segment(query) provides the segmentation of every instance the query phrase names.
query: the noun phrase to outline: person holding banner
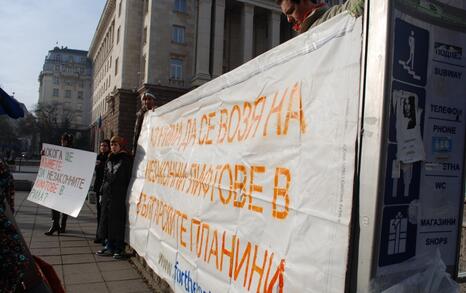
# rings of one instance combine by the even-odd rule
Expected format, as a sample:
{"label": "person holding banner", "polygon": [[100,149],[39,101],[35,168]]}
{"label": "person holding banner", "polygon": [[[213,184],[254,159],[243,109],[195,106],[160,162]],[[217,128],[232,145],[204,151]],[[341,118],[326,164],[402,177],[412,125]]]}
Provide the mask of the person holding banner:
{"label": "person holding banner", "polygon": [[140,110],[136,113],[136,120],[134,129],[133,140],[132,155],[134,156],[135,155],[138,143],[138,139],[140,134],[142,125],[146,112],[151,110],[155,108],[155,99],[156,99],[154,95],[148,92],[145,92],[141,97],[142,106]]}
{"label": "person holding banner", "polygon": [[286,17],[289,23],[293,25],[292,27],[296,32],[303,33],[316,26],[324,22],[338,14],[347,11],[354,17],[358,17],[362,15],[364,7],[364,0],[348,0],[343,4],[335,5],[330,8],[326,7],[325,3],[318,3],[317,0],[276,0],[276,3],[280,6],[283,13]]}
{"label": "person holding banner", "polygon": [[101,189],[103,181],[105,167],[108,156],[110,152],[110,140],[105,139],[101,141],[99,148],[99,153],[97,157],[95,169],[95,179],[93,187],[93,190],[96,194],[97,220],[97,224],[96,237],[93,243],[102,243],[103,240],[98,237],[99,224],[100,220],[101,210],[101,198],[102,196]]}
{"label": "person holding banner", "polygon": [[[52,225],[47,232],[43,233],[48,236],[52,236],[55,232],[58,232],[58,234],[67,232],[66,231],[66,226],[68,215],[52,209]],[[70,134],[65,132],[61,137],[61,146],[71,148],[73,143],[73,136]],[[60,213],[61,215],[61,225],[60,222]]]}
{"label": "person holding banner", "polygon": [[111,153],[109,155],[105,167],[103,180],[101,190],[102,194],[101,213],[98,235],[99,239],[105,239],[105,245],[103,249],[99,250],[96,254],[100,256],[112,256],[116,259],[121,259],[123,256],[125,227],[126,221],[126,193],[129,183],[131,175],[131,158],[129,154],[123,150],[124,140],[121,136],[113,136],[110,142]]}

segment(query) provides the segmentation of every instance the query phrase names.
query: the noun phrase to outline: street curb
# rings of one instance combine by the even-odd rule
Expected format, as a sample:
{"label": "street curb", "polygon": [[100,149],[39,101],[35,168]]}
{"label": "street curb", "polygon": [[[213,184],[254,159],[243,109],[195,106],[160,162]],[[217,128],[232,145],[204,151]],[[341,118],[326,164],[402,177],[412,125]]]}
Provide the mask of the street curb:
{"label": "street curb", "polygon": [[154,291],[156,293],[173,293],[173,290],[169,287],[168,283],[157,275],[148,265],[144,258],[140,256],[130,246],[129,248],[135,254],[129,260],[137,270],[147,283]]}

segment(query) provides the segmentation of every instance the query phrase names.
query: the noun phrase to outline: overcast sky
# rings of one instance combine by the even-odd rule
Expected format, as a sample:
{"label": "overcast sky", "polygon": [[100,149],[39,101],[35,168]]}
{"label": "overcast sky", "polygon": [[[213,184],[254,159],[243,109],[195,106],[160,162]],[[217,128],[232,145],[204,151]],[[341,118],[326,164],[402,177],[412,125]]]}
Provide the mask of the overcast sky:
{"label": "overcast sky", "polygon": [[14,91],[16,99],[25,104],[30,112],[38,100],[38,92],[39,86],[38,77],[44,63],[44,59],[48,52],[55,46],[66,46],[71,49],[88,50],[106,0],[0,0],[0,15],[1,19],[0,34],[0,86],[11,95]]}

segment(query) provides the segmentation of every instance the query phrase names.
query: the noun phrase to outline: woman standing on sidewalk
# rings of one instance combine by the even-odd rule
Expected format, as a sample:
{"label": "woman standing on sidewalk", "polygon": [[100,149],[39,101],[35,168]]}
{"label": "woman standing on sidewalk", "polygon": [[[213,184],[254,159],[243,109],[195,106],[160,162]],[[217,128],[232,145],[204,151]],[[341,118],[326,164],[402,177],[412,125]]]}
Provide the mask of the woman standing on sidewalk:
{"label": "woman standing on sidewalk", "polygon": [[100,142],[99,150],[99,154],[97,155],[97,159],[95,169],[95,179],[93,187],[93,190],[96,194],[97,219],[97,224],[96,237],[93,243],[102,243],[103,239],[100,239],[98,235],[99,226],[101,211],[101,198],[102,196],[101,189],[103,181],[105,167],[106,163],[110,150],[110,140],[105,139]]}
{"label": "woman standing on sidewalk", "polygon": [[124,138],[117,136],[113,136],[110,142],[111,152],[105,166],[104,176],[102,186],[102,191],[101,214],[99,226],[98,237],[105,240],[105,247],[95,254],[102,256],[112,256],[116,259],[121,259],[124,247],[124,238],[126,218],[126,194],[131,174],[131,159],[129,154],[122,149]]}
{"label": "woman standing on sidewalk", "polygon": [[[68,215],[52,209],[52,225],[47,232],[44,233],[45,235],[50,236],[54,234],[56,232],[61,233],[65,233],[66,229],[66,224],[68,216]],[[71,148],[72,146],[73,140],[73,136],[72,135],[65,132],[61,137],[61,146]],[[60,223],[60,213],[61,215],[61,226]]]}

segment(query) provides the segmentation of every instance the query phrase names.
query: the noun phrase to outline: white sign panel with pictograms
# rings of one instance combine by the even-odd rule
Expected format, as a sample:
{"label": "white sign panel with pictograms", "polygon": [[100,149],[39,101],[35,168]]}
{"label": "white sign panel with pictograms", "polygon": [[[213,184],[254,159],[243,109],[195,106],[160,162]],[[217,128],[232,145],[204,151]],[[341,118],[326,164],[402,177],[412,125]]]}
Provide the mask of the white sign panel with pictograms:
{"label": "white sign panel with pictograms", "polygon": [[387,167],[385,181],[378,267],[378,275],[387,274],[396,269],[398,264],[415,256],[439,250],[446,265],[453,267],[457,261],[457,242],[458,230],[462,221],[460,214],[462,198],[465,126],[466,92],[466,31],[452,29],[446,24],[439,24],[422,16],[422,12],[404,13],[404,6],[395,6],[392,23],[393,44],[392,48],[391,95],[392,106],[389,112]]}

